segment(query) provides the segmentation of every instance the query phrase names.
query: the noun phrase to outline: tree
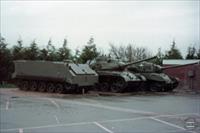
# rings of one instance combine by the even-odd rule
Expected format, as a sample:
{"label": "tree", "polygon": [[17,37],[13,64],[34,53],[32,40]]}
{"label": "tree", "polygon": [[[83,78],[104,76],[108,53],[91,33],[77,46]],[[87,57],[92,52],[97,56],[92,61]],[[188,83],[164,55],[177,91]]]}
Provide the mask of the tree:
{"label": "tree", "polygon": [[118,47],[114,46],[116,45],[110,44],[110,53],[111,57],[122,60],[122,61],[126,62],[130,62],[140,60],[147,58],[151,56],[150,52],[145,48],[143,47],[137,47],[132,44],[128,44],[127,46],[122,45]]}
{"label": "tree", "polygon": [[14,60],[24,59],[24,52],[23,43],[22,39],[20,39],[17,41],[17,45],[14,45],[12,49],[13,60]]}
{"label": "tree", "polygon": [[[128,48],[124,48],[122,49],[127,49],[125,51],[123,50],[124,51],[125,55],[126,59],[127,57],[128,62],[131,62],[135,60],[134,53],[135,52],[134,47],[130,44],[126,47]],[[122,48],[122,46],[120,47]],[[123,54],[122,53],[122,55],[123,55]]]}
{"label": "tree", "polygon": [[117,58],[115,59],[119,59],[123,61],[127,61],[127,57],[128,55],[130,61],[132,57],[132,52],[131,54],[132,50],[131,49],[132,47],[129,48],[129,51],[126,51],[126,47],[125,47],[122,45],[118,47],[117,47],[113,44],[110,43],[110,51],[109,55],[112,57]]}
{"label": "tree", "polygon": [[48,51],[47,56],[47,60],[54,61],[58,60],[57,59],[56,49],[55,48],[52,43],[51,39],[49,39],[47,46],[47,53]]}
{"label": "tree", "polygon": [[5,38],[1,36],[1,33],[0,36],[0,49],[2,50],[6,49],[7,45],[5,41]]}
{"label": "tree", "polygon": [[200,59],[200,46],[199,44],[199,48],[197,52],[197,59]]}
{"label": "tree", "polygon": [[0,84],[4,83],[2,82],[8,80],[11,78],[11,75],[13,71],[13,66],[11,53],[9,49],[7,48],[7,44],[5,40],[5,37],[4,39],[1,35],[0,38]]}
{"label": "tree", "polygon": [[48,52],[46,48],[42,48],[44,49],[39,50],[39,59],[42,60],[48,60]]}
{"label": "tree", "polygon": [[68,44],[67,39],[64,39],[63,45],[60,49],[59,47],[58,54],[58,60],[61,61],[66,60],[71,58],[71,52],[69,48],[67,48],[67,42]]}
{"label": "tree", "polygon": [[[125,56],[121,55],[123,53],[120,51],[119,50],[115,45],[110,43],[109,46],[110,44],[110,51],[109,55],[112,57],[113,56],[117,59],[119,59]],[[123,51],[123,50],[122,49],[122,51]]]}
{"label": "tree", "polygon": [[79,60],[81,63],[85,63],[88,61],[86,60],[91,60],[95,58],[100,54],[97,52],[96,45],[94,42],[94,38],[92,37],[91,37],[83,49],[80,55]]}
{"label": "tree", "polygon": [[171,46],[171,49],[170,50],[166,52],[165,59],[183,59],[183,58],[180,51],[176,48],[176,43],[174,39]]}
{"label": "tree", "polygon": [[28,48],[25,48],[24,53],[25,55],[25,59],[31,60],[35,60],[39,59],[39,49],[35,40],[33,40],[33,41]]}
{"label": "tree", "polygon": [[142,47],[137,47],[135,51],[134,57],[135,55],[135,60],[140,60],[145,59],[151,56],[151,55],[146,48]]}
{"label": "tree", "polygon": [[157,57],[154,61],[153,59],[153,63],[160,65],[162,65],[162,61],[164,57],[163,53],[161,52],[161,48],[159,48],[157,53]]}
{"label": "tree", "polygon": [[188,49],[188,54],[186,55],[186,59],[194,59],[198,57],[195,56],[196,52],[196,48],[193,46],[189,46]]}
{"label": "tree", "polygon": [[80,54],[81,54],[79,49],[78,48],[75,50],[75,54],[76,55],[72,56],[73,61],[77,63],[82,61],[80,59]]}

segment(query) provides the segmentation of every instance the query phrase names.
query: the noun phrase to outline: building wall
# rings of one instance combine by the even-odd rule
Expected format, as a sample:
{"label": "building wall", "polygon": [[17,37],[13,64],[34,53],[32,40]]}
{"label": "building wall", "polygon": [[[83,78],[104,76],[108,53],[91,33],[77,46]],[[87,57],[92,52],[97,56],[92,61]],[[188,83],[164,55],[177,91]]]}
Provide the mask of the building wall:
{"label": "building wall", "polygon": [[170,76],[174,76],[179,78],[180,80],[179,85],[177,89],[189,89],[194,91],[198,91],[199,93],[200,89],[200,64],[196,64],[194,65],[190,65],[176,68],[172,68],[164,70],[164,72],[170,75]]}

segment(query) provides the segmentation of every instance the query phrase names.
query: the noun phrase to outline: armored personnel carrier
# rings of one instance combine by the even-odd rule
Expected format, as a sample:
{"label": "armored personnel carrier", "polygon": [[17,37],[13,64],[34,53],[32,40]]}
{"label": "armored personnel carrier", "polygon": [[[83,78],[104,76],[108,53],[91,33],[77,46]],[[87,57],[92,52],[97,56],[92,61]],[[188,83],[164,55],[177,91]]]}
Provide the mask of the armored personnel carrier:
{"label": "armored personnel carrier", "polygon": [[[146,82],[146,78],[142,75],[137,73],[136,74],[125,70],[126,67],[136,62],[132,62],[127,64],[119,61],[117,60],[112,59],[105,56],[102,56],[87,62],[93,70],[94,70],[98,73],[99,77],[99,83],[97,88],[101,91],[118,92],[132,91],[136,91],[142,89],[143,83]],[[146,60],[150,60],[151,58],[143,60],[137,62],[138,63]]]}
{"label": "armored personnel carrier", "polygon": [[20,89],[23,90],[39,91],[43,92],[47,91],[48,92],[65,93],[63,92],[79,91],[83,88],[90,88],[95,85],[98,81],[98,74],[93,70],[86,64],[76,64],[68,62],[62,62],[40,61],[35,61],[21,60],[17,60],[19,61],[14,61],[15,69],[15,71],[12,76],[15,81],[15,82]]}
{"label": "armored personnel carrier", "polygon": [[[171,68],[182,67],[182,66],[191,65],[191,64],[181,65],[174,66],[168,67],[162,67],[158,65],[148,62],[147,62],[143,61],[145,62],[136,63],[129,66],[128,65],[126,69],[134,74],[140,73],[142,75],[146,78],[146,81],[145,90],[150,91],[171,91],[177,87],[179,82],[179,79],[175,77],[172,77],[164,73],[163,70]],[[196,64],[197,63],[192,63],[192,64]]]}

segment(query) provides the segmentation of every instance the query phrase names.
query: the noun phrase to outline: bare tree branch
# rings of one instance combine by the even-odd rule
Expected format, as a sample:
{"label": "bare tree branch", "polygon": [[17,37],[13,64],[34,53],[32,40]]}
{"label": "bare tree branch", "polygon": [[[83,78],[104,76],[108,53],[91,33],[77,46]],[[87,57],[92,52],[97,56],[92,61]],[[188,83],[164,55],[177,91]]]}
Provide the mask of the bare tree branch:
{"label": "bare tree branch", "polygon": [[119,59],[123,61],[128,62],[140,60],[150,57],[151,57],[151,55],[149,51],[147,51],[149,50],[143,47],[137,47],[132,44],[128,44],[127,46],[121,45],[118,47],[113,44],[110,44],[110,55],[115,58]]}

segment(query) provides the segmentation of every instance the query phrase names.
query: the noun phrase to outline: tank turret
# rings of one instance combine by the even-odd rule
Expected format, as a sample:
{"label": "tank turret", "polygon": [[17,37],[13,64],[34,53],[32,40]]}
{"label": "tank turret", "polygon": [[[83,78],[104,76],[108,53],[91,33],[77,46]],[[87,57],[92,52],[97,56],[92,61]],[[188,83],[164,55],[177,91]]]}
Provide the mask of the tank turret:
{"label": "tank turret", "polygon": [[107,58],[104,56],[100,57],[95,60],[91,61],[88,62],[93,69],[98,70],[122,70],[122,71],[129,66],[140,63],[146,61],[151,60],[156,58],[156,56],[149,58],[137,61],[134,61],[129,63],[125,63],[115,59]]}

